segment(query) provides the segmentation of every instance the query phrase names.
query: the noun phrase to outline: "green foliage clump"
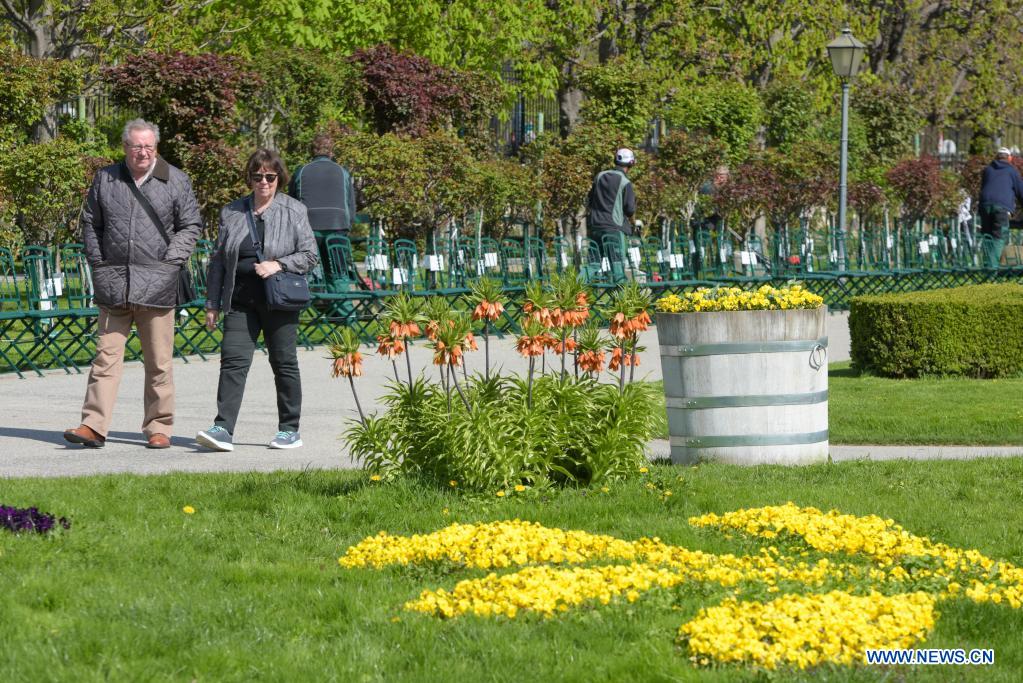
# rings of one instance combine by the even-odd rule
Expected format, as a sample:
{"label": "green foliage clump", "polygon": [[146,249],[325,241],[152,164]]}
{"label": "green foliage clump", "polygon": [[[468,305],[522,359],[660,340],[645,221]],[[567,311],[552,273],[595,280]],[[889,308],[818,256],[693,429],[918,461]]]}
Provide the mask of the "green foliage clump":
{"label": "green foliage clump", "polygon": [[907,293],[857,297],[852,299],[850,310],[851,358],[855,368],[888,377],[961,376],[980,378],[1012,377],[1023,373],[1023,286],[1016,284],[991,284]]}
{"label": "green foliage clump", "polygon": [[80,145],[70,138],[58,138],[45,143],[21,145],[13,148],[0,161],[0,186],[18,212],[20,229],[18,237],[25,243],[51,244],[59,241],[69,241],[77,231],[77,217],[93,171],[108,161],[85,156]]}
{"label": "green foliage clump", "polygon": [[581,86],[587,98],[582,107],[581,114],[585,121],[610,125],[620,130],[630,138],[643,139],[652,120],[654,107],[652,88],[654,80],[650,71],[641,64],[628,59],[620,58],[612,62],[586,69],[580,77]]}
{"label": "green foliage clump", "polygon": [[348,429],[346,436],[352,455],[374,471],[414,473],[431,477],[446,487],[451,482],[466,489],[487,490],[520,483],[534,485],[577,482],[583,484],[613,480],[637,473],[645,463],[645,443],[655,434],[656,390],[646,383],[627,384],[621,392],[618,386],[549,375],[532,382],[532,409],[528,404],[526,379],[472,376],[462,385],[469,411],[459,399],[451,402],[444,388],[421,378],[409,384],[394,384],[384,400],[389,409],[383,416],[372,416]]}
{"label": "green foliage clump", "polygon": [[764,91],[766,139],[768,145],[776,147],[786,152],[792,149],[797,141],[801,140],[812,127],[815,121],[814,93],[805,83],[794,81],[780,81],[773,84]]}
{"label": "green foliage clump", "polygon": [[0,140],[11,139],[26,141],[34,125],[44,118],[48,109],[62,96],[69,92],[75,92],[80,87],[81,75],[80,65],[73,60],[37,59],[22,54],[10,47],[0,47]]}
{"label": "green foliage clump", "polygon": [[746,157],[759,129],[763,116],[763,106],[760,96],[754,88],[737,81],[714,81],[688,88],[679,94],[668,110],[668,119],[673,127],[680,127],[690,131],[700,131],[720,140],[727,146],[729,160],[733,162],[740,161]]}

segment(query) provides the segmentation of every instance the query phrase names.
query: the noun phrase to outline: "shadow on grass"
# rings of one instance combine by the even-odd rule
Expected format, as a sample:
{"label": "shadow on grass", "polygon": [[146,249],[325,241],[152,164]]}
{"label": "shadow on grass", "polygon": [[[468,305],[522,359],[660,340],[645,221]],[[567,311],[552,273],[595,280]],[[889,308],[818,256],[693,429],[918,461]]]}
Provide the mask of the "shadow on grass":
{"label": "shadow on grass", "polygon": [[860,378],[869,376],[869,374],[853,368],[850,364],[844,367],[830,368],[829,371],[829,377],[834,378]]}

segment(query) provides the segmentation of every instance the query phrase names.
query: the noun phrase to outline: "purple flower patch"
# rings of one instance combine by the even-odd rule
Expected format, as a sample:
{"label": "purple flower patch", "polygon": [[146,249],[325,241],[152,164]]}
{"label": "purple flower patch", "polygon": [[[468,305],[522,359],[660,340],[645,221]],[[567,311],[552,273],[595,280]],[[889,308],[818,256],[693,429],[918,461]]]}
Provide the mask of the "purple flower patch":
{"label": "purple flower patch", "polygon": [[57,519],[52,515],[40,512],[36,507],[24,508],[18,508],[0,505],[0,527],[15,533],[26,531],[44,534],[52,531],[57,524],[66,529],[70,529],[70,522],[64,517]]}

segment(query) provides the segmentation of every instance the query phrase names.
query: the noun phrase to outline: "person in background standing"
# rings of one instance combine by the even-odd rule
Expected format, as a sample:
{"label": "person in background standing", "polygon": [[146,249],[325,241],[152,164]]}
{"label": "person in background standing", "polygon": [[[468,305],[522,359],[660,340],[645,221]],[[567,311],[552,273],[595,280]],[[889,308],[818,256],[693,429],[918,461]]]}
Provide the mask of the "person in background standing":
{"label": "person in background standing", "polygon": [[333,139],[325,133],[319,133],[313,139],[311,146],[312,161],[297,168],[289,186],[288,193],[307,207],[309,222],[314,234],[327,282],[336,277],[352,277],[353,273],[333,273],[325,244],[327,236],[334,234],[349,236],[356,211],[355,190],[351,175],[348,169],[338,164],[333,158]]}
{"label": "person in background standing", "polygon": [[[633,233],[629,220],[636,214],[636,197],[633,185],[628,177],[628,173],[636,161],[634,153],[629,148],[620,148],[615,155],[614,168],[602,171],[595,178],[588,195],[587,204],[588,211],[587,228],[587,235],[597,243],[603,257],[609,257],[604,248],[604,236],[612,235],[620,239]],[[623,240],[621,254],[625,254],[625,245]]]}
{"label": "person in background standing", "polygon": [[979,211],[981,219],[982,245],[986,268],[999,268],[1002,254],[1009,236],[1010,222],[1010,215],[1015,212],[1017,199],[1023,202],[1023,179],[1011,162],[1013,153],[1007,148],[1003,147],[998,150],[995,158],[983,171],[982,176]]}

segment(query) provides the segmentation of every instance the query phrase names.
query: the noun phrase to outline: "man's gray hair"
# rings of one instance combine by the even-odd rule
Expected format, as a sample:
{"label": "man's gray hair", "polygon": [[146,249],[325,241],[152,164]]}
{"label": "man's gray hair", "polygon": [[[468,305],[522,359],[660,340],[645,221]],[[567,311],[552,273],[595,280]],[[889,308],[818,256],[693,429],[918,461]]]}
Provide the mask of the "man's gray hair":
{"label": "man's gray hair", "polygon": [[122,142],[126,145],[129,141],[130,133],[135,130],[146,130],[150,131],[154,134],[156,143],[160,142],[160,134],[158,126],[141,118],[137,118],[129,121],[125,124],[122,135]]}

